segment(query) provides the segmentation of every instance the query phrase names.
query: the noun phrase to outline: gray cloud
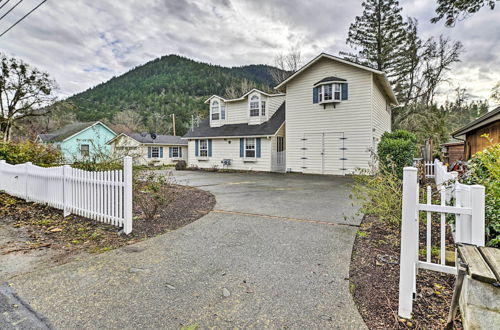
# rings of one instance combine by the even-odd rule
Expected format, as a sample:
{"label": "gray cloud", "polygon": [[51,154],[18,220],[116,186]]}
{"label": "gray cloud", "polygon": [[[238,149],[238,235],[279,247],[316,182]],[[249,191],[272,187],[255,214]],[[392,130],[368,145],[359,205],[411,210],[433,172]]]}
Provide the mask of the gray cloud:
{"label": "gray cloud", "polygon": [[[302,50],[303,60],[307,61],[323,51],[335,54],[342,50],[348,50],[345,40],[349,26],[362,11],[361,1],[285,0],[147,0],[140,1],[128,0],[119,1],[107,0],[96,1],[85,0],[81,1],[47,1],[39,10],[0,39],[0,50],[10,55],[19,57],[51,74],[59,83],[61,96],[66,96],[86,89],[159,56],[175,53],[210,63],[230,66],[257,63],[272,64],[275,54],[297,46]],[[430,24],[429,20],[433,17],[435,0],[401,0],[405,16],[416,17],[419,21],[421,34],[426,37],[443,35],[462,42],[466,51],[462,57],[462,62],[450,71],[451,85],[442,87],[444,92],[458,86],[468,88],[472,95],[485,98],[496,81],[500,81],[500,10],[492,11],[485,9],[451,29],[445,27],[441,24]],[[0,27],[2,31],[37,4],[39,0],[26,0],[13,13],[0,22]]]}

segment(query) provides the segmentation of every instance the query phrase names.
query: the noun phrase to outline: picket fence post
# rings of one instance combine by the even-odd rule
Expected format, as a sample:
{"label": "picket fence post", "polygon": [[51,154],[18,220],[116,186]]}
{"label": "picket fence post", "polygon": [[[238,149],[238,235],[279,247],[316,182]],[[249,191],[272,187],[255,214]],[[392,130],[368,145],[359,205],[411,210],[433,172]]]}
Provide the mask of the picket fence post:
{"label": "picket fence post", "polygon": [[470,233],[471,244],[474,244],[478,246],[485,246],[485,187],[481,185],[471,185],[471,204],[472,212]]}
{"label": "picket fence post", "polygon": [[24,165],[24,183],[25,195],[24,193],[25,199],[28,203],[30,200],[28,192],[28,186],[29,186],[28,182],[29,170],[32,164],[32,162],[26,162]]}
{"label": "picket fence post", "polygon": [[63,168],[63,216],[66,217],[70,215],[71,213],[71,206],[72,202],[71,198],[72,194],[72,170],[71,166],[67,165],[64,165]]}
{"label": "picket fence post", "polygon": [[132,185],[132,157],[126,155],[123,160],[123,171],[124,177],[123,181],[124,185],[124,215],[123,230],[126,235],[132,232],[132,216],[133,212]]}
{"label": "picket fence post", "polygon": [[405,167],[403,171],[403,189],[402,212],[401,237],[400,271],[399,294],[399,308],[398,315],[405,318],[411,318],[413,300],[414,284],[416,277],[416,264],[418,256],[415,252],[418,248],[418,234],[417,207],[418,196],[417,177],[417,169],[413,167]]}

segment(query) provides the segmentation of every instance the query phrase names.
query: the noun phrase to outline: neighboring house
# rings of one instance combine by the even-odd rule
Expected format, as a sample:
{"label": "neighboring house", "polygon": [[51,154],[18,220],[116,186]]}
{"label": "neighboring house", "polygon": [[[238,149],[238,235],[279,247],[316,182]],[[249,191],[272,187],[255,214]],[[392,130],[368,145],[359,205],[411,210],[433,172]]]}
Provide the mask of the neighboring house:
{"label": "neighboring house", "polygon": [[464,142],[462,141],[453,141],[455,142],[450,142],[442,144],[442,150],[445,163],[451,166],[455,163],[460,160],[464,160]]}
{"label": "neighboring house", "polygon": [[463,156],[465,161],[469,159],[477,152],[482,151],[491,144],[486,138],[482,137],[483,134],[488,134],[493,143],[500,143],[500,107],[499,107],[489,112],[465,126],[452,133],[453,138],[465,141],[464,152]]}
{"label": "neighboring house", "polygon": [[286,171],[322,174],[345,174],[354,172],[358,168],[369,168],[371,160],[371,150],[375,150],[382,134],[391,130],[391,105],[397,102],[386,76],[383,72],[322,53],[276,87],[280,93],[270,94],[254,89],[237,99],[226,99],[215,95],[206,100],[210,110],[209,116],[184,136],[189,142],[189,165],[201,167],[227,167],[233,169],[282,172]]}
{"label": "neighboring house", "polygon": [[144,133],[122,133],[117,136],[108,142],[111,147],[112,155],[120,157],[128,155],[134,157],[134,164],[141,165],[163,165],[174,164],[180,160],[184,160],[187,162],[188,153],[187,146],[188,144],[186,140],[182,140],[181,137],[168,135],[160,135]]}
{"label": "neighboring house", "polygon": [[53,132],[45,134],[39,134],[37,138],[37,142],[51,144],[60,149],[67,162],[74,162],[86,159],[98,159],[110,155],[110,147],[105,143],[116,136],[116,133],[99,121],[97,122],[88,122],[71,124]]}

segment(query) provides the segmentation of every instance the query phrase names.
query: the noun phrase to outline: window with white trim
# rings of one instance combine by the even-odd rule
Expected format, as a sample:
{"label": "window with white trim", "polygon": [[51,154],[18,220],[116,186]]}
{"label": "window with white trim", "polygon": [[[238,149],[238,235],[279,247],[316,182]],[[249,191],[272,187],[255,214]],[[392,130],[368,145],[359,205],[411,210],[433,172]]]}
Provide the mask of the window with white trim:
{"label": "window with white trim", "polygon": [[90,145],[88,144],[82,144],[80,147],[80,152],[82,157],[89,157],[90,155]]}
{"label": "window with white trim", "polygon": [[200,157],[208,157],[208,140],[200,140],[199,143],[199,153]]}
{"label": "window with white trim", "polygon": [[264,116],[265,116],[266,108],[266,103],[265,101],[261,101],[261,115]]}
{"label": "window with white trim", "polygon": [[245,157],[250,158],[255,158],[256,156],[256,147],[255,138],[246,138],[245,141]]}
{"label": "window with white trim", "polygon": [[259,96],[255,95],[251,97],[250,102],[250,117],[259,116],[260,106],[260,100]]}
{"label": "window with white trim", "polygon": [[172,158],[176,158],[180,157],[179,152],[179,147],[172,147]]}
{"label": "window with white trim", "polygon": [[331,84],[324,84],[320,86],[318,86],[318,97],[319,103],[337,101],[341,101],[341,84],[339,83],[335,83]]}
{"label": "window with white trim", "polygon": [[152,148],[151,146],[151,158],[160,158],[160,154],[159,147],[157,147],[153,146]]}
{"label": "window with white trim", "polygon": [[211,116],[212,120],[219,120],[220,113],[219,102],[216,100],[215,99],[212,103],[211,108]]}
{"label": "window with white trim", "polygon": [[222,105],[221,103],[220,112],[220,116],[221,120],[225,120],[226,118],[226,109],[225,105]]}

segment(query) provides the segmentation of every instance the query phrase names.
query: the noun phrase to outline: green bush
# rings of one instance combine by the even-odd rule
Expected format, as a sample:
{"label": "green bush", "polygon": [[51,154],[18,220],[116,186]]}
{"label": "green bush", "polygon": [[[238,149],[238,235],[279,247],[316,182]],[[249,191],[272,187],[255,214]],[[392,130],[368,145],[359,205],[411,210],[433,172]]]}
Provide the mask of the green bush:
{"label": "green bush", "polygon": [[23,141],[21,142],[0,142],[0,158],[11,164],[21,164],[27,162],[31,162],[36,165],[46,167],[58,165],[63,163],[62,153],[57,149],[51,146],[28,141]]}
{"label": "green bush", "polygon": [[187,165],[186,161],[182,160],[181,160],[176,163],[175,168],[177,170],[186,170],[187,166]]}
{"label": "green bush", "polygon": [[360,172],[360,175],[355,175],[355,183],[352,188],[351,199],[361,204],[360,213],[377,217],[381,221],[385,222],[392,226],[397,227],[401,220],[402,186],[402,181],[396,173],[396,165],[388,165],[384,171],[379,171],[374,174]]}
{"label": "green bush", "polygon": [[479,184],[485,186],[486,193],[485,200],[486,244],[489,246],[500,247],[500,144],[492,144],[483,151],[476,153],[469,162],[468,172],[460,181],[467,184]]}
{"label": "green bush", "polygon": [[413,162],[413,159],[417,149],[417,137],[412,133],[402,130],[398,130],[393,132],[387,132],[382,135],[380,143],[378,145],[377,154],[381,171],[389,171],[394,166],[395,174],[402,179],[403,171],[404,166],[411,166]]}

